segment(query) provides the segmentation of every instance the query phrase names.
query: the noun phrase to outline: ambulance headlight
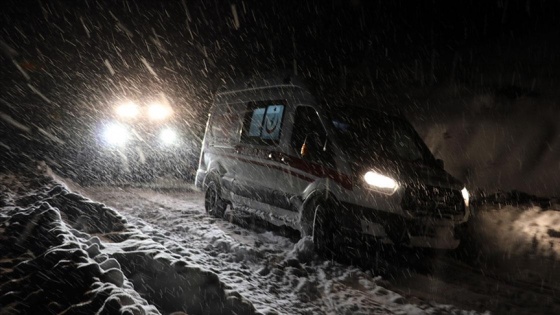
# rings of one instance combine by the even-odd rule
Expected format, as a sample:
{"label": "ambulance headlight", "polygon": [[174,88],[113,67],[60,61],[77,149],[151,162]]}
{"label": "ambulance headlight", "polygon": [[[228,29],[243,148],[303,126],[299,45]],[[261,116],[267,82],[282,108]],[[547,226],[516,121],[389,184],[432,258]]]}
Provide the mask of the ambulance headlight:
{"label": "ambulance headlight", "polygon": [[177,144],[179,138],[177,132],[169,128],[164,128],[160,133],[159,138],[160,136],[160,141],[165,145],[172,145]]}
{"label": "ambulance headlight", "polygon": [[470,194],[469,193],[467,189],[465,188],[464,187],[461,191],[463,198],[465,202],[465,206],[468,207],[469,205]]}
{"label": "ambulance headlight", "polygon": [[388,194],[393,194],[398,187],[398,183],[392,178],[381,174],[375,171],[367,171],[364,176],[364,181],[368,184],[370,188],[376,191]]}
{"label": "ambulance headlight", "polygon": [[113,123],[106,126],[103,132],[103,137],[106,143],[113,145],[123,145],[129,140],[130,136],[129,132],[125,126],[117,123]]}

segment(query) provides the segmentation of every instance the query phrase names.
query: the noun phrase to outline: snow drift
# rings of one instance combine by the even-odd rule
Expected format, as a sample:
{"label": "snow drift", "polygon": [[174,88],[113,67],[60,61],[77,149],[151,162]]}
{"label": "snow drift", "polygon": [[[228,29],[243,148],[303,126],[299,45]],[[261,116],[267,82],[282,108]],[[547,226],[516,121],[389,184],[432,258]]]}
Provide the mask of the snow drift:
{"label": "snow drift", "polygon": [[255,310],[252,304],[223,284],[215,273],[191,266],[129,224],[125,219],[112,209],[73,193],[46,176],[34,179],[22,175],[0,174],[0,207],[0,250],[2,254],[0,274],[0,304],[3,313],[48,313],[153,314],[179,312],[191,314],[254,314]]}
{"label": "snow drift", "polygon": [[433,106],[423,114],[414,115],[411,120],[435,156],[444,160],[446,169],[455,176],[467,182],[471,189],[480,188],[491,192],[517,190],[541,196],[560,196],[560,179],[557,175],[560,169],[560,129],[557,122],[560,117],[560,110],[553,99],[544,96],[538,97],[530,93],[522,93],[504,96],[504,91],[473,92],[458,88],[442,88],[439,95],[432,100]]}
{"label": "snow drift", "polygon": [[471,239],[468,245],[474,255],[473,263],[489,272],[496,273],[509,278],[528,283],[537,283],[543,288],[558,290],[558,285],[557,281],[560,277],[560,205],[553,205],[546,210],[536,205],[519,205],[515,206],[511,205],[487,205],[478,209],[470,224],[470,231]]}

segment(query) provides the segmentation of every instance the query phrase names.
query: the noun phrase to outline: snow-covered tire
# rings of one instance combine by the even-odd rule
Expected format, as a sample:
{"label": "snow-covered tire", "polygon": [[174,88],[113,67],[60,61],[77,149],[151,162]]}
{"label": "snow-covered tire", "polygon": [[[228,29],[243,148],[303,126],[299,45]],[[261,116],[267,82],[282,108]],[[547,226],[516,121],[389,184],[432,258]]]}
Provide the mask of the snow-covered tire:
{"label": "snow-covered tire", "polygon": [[316,251],[321,255],[330,258],[334,256],[336,252],[335,244],[336,230],[332,208],[332,204],[325,200],[318,200],[315,205],[313,228],[312,236]]}
{"label": "snow-covered tire", "polygon": [[219,218],[223,217],[227,204],[221,197],[221,188],[218,182],[212,179],[207,183],[205,193],[205,209],[208,214]]}

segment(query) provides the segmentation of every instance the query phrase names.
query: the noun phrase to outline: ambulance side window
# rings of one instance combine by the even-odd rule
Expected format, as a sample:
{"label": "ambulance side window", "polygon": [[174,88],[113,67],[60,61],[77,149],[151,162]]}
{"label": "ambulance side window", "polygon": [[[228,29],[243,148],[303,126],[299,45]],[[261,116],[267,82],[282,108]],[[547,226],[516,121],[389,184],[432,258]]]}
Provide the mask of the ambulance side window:
{"label": "ambulance side window", "polygon": [[283,101],[267,101],[265,102],[255,102],[249,103],[248,109],[245,115],[242,132],[241,141],[245,143],[264,145],[277,145],[280,140],[282,125],[284,110],[285,105]]}

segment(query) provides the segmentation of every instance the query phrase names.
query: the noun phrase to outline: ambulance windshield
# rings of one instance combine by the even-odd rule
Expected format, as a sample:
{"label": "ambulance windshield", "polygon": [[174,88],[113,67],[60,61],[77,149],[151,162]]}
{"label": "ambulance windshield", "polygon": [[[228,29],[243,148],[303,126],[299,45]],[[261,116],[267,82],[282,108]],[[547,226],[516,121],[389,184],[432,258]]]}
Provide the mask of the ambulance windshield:
{"label": "ambulance windshield", "polygon": [[406,120],[374,111],[358,107],[345,106],[330,109],[330,120],[343,146],[353,154],[360,156],[367,155],[374,153],[390,158],[395,158],[408,161],[433,161],[433,157],[419,136],[410,124]]}

